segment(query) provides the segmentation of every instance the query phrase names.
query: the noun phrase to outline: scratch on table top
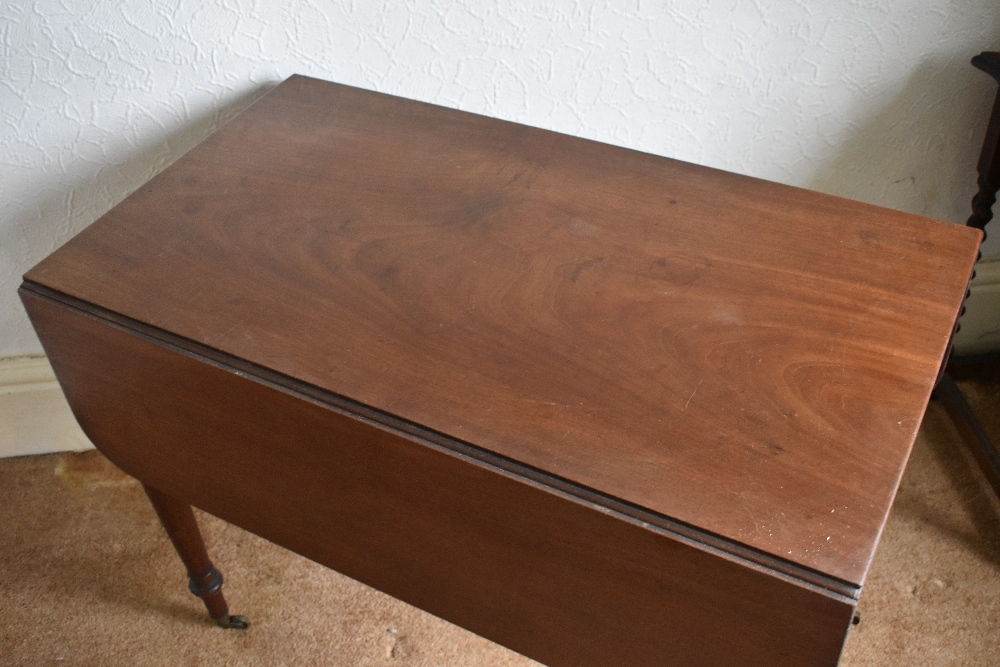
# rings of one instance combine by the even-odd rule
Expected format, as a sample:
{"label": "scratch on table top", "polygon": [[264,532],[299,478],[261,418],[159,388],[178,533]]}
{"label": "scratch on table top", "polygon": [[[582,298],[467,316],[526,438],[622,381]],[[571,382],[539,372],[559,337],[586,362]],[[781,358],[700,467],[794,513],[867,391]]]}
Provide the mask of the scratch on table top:
{"label": "scratch on table top", "polygon": [[570,409],[570,405],[563,403],[534,399],[522,398],[521,400],[525,402],[533,403],[557,407],[565,409]]}
{"label": "scratch on table top", "polygon": [[691,402],[698,389],[701,385],[705,379],[702,378],[694,389],[689,396],[685,405],[683,409],[686,410]]}

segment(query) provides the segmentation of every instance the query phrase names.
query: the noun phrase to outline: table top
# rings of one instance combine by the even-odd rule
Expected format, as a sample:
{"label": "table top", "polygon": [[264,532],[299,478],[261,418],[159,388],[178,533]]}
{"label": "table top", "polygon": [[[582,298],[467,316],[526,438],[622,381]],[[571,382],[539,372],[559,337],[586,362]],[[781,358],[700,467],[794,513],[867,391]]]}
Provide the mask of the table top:
{"label": "table top", "polygon": [[981,234],[972,229],[555,133],[294,75],[176,162],[27,274],[25,279],[372,409],[589,494],[590,499],[632,509],[640,519],[660,520],[854,586],[862,583],[914,440],[975,261]]}

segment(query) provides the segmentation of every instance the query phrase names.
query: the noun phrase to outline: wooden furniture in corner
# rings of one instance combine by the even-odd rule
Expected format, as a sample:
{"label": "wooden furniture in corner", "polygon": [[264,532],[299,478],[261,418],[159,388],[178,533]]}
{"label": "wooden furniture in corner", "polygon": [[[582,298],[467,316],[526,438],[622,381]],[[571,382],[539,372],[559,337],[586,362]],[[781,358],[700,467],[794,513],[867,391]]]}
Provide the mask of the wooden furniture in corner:
{"label": "wooden furniture in corner", "polygon": [[[25,275],[21,295],[80,424],[106,456],[172,506],[191,504],[543,663],[554,665],[835,665],[878,540],[949,341],[978,250],[980,231],[533,128],[294,75]],[[214,616],[232,625],[198,543],[188,548],[166,521]]]}
{"label": "wooden furniture in corner", "polygon": [[[986,477],[996,493],[1000,496],[1000,453],[956,383],[956,379],[990,376],[997,377],[1000,370],[1000,353],[968,355],[952,355],[935,391],[935,395],[942,403],[970,447]],[[998,87],[977,167],[978,171],[977,192],[972,201],[972,212],[966,225],[983,231],[993,216],[992,207],[996,200],[996,194],[1000,187],[1000,89]],[[985,52],[971,59],[974,66],[990,75],[1000,84],[1000,52]]]}

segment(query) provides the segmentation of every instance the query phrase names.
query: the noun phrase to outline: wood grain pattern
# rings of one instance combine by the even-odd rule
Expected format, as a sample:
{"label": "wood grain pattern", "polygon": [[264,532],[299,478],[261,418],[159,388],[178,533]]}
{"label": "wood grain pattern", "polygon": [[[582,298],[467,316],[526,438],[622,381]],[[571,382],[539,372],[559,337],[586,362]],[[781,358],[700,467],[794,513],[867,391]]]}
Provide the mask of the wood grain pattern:
{"label": "wood grain pattern", "polygon": [[757,568],[469,459],[394,432],[257,379],[28,292],[21,293],[80,423],[102,451],[131,475],[288,548],[550,665],[765,665],[774,666],[835,665],[853,612],[853,601]]}
{"label": "wood grain pattern", "polygon": [[963,298],[980,236],[973,230],[627,150],[301,77],[292,77],[26,275],[27,281],[62,292],[554,475],[854,586],[862,584]]}

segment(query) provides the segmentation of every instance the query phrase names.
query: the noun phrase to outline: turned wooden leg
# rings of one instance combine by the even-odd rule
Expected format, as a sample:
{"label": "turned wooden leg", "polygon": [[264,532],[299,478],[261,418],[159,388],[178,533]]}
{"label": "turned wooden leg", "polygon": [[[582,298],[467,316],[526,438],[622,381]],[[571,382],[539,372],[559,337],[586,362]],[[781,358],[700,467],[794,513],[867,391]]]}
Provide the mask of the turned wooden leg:
{"label": "turned wooden leg", "polygon": [[[1000,90],[998,90],[993,106],[977,168],[978,172],[978,190],[972,201],[972,214],[967,222],[968,226],[983,229],[993,216],[992,207],[996,200],[996,194],[1000,187]],[[972,64],[979,69],[991,75],[1000,85],[1000,52],[985,52],[972,59]]]}
{"label": "turned wooden leg", "polygon": [[216,623],[225,628],[246,629],[250,624],[245,616],[231,616],[225,599],[222,592],[223,577],[210,561],[199,529],[191,507],[160,491],[144,484],[144,489],[174,546],[187,569],[190,591],[203,600],[211,617]]}

